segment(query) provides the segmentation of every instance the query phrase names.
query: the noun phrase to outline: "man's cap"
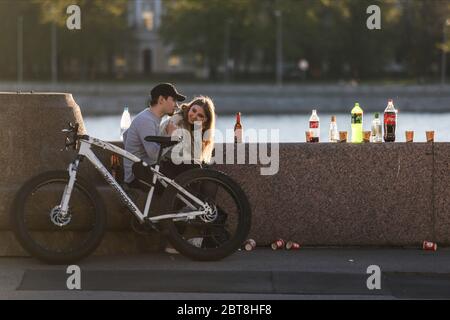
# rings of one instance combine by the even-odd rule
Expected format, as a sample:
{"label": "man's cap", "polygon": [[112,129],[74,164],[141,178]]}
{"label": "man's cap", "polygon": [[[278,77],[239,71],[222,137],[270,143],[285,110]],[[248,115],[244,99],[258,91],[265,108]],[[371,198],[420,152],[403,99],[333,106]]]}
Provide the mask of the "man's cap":
{"label": "man's cap", "polygon": [[161,83],[154,87],[151,91],[151,97],[152,99],[156,99],[160,96],[168,97],[169,96],[173,97],[176,101],[183,102],[186,98],[186,96],[180,94],[172,84],[168,83]]}

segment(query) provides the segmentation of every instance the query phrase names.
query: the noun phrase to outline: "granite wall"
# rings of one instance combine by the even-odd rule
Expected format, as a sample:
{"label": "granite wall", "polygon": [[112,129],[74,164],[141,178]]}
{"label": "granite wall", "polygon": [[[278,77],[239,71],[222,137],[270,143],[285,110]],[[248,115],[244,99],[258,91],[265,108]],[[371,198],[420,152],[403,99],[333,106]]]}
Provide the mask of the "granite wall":
{"label": "granite wall", "polygon": [[[261,175],[261,169],[269,167],[264,160],[265,149],[260,146],[246,143],[244,153],[233,150],[235,145],[216,145],[216,150],[223,149],[234,164],[216,164],[216,169],[226,172],[240,183],[249,197],[253,213],[253,222],[250,236],[261,245],[269,244],[273,239],[279,237],[295,240],[306,246],[419,246],[424,239],[435,241],[442,245],[450,245],[450,143],[334,144],[325,143],[317,144],[279,144],[279,149],[270,149],[275,162],[279,151],[278,173],[274,175]],[[74,151],[61,152],[65,137],[59,132],[68,120],[82,122],[81,112],[70,94],[45,95],[35,94],[0,94],[0,132],[2,175],[0,182],[0,255],[24,255],[23,251],[17,243],[9,229],[8,213],[13,196],[26,179],[43,171],[54,169],[65,169],[74,156]],[[109,186],[105,184],[93,167],[85,161],[81,167],[81,175],[86,176],[97,185],[108,209],[108,232],[96,254],[130,253],[155,250],[159,244],[158,234],[138,235],[129,228],[131,217]],[[103,150],[96,150],[105,164],[109,165],[109,155]],[[249,162],[249,149],[257,149],[257,162]],[[243,160],[244,164],[237,164],[238,155]]]}
{"label": "granite wall", "polygon": [[[59,93],[12,93],[0,92],[0,162],[1,166],[0,185],[0,256],[25,254],[15,239],[9,227],[9,212],[14,195],[23,183],[31,177],[45,171],[58,169],[65,170],[75,156],[75,152],[72,150],[61,152],[64,147],[64,135],[60,132],[70,122],[80,124],[80,133],[85,133],[84,125],[81,111],[71,94]],[[139,237],[129,229],[129,221],[126,216],[116,224],[121,224],[121,227],[107,233],[104,241],[97,253],[118,253],[138,251],[155,246],[154,236],[146,237]],[[116,211],[120,210],[119,206],[113,205],[111,211]],[[83,169],[81,174],[86,175],[86,169]],[[109,202],[108,196],[105,196],[105,202]]]}
{"label": "granite wall", "polygon": [[[450,143],[440,143],[346,144],[322,144],[290,143],[279,145],[279,172],[274,175],[261,175],[261,168],[268,168],[268,164],[249,164],[249,149],[258,149],[257,145],[246,145],[246,164],[237,164],[237,149],[234,155],[234,164],[216,164],[215,168],[228,174],[239,182],[249,197],[253,213],[253,222],[250,236],[263,246],[278,237],[295,240],[307,246],[419,246],[424,239],[436,241],[441,245],[450,244],[450,218],[449,201],[450,180],[448,173],[450,158]],[[119,202],[109,202],[110,212],[114,212],[114,207],[120,206]],[[226,150],[234,146],[218,146]],[[104,160],[109,161],[105,155]]]}

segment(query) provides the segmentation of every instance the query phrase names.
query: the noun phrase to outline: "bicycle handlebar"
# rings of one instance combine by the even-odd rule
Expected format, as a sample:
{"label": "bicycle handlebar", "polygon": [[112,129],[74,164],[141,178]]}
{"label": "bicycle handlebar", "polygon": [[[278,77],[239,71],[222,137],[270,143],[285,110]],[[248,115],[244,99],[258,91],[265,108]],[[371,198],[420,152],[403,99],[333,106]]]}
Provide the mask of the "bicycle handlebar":
{"label": "bicycle handlebar", "polygon": [[85,135],[78,135],[79,125],[78,123],[75,123],[75,125],[70,122],[68,124],[68,128],[61,130],[65,135],[66,133],[65,144],[65,150],[68,150],[69,147],[72,147],[75,151],[77,147],[77,143],[79,139],[89,139],[89,137]]}

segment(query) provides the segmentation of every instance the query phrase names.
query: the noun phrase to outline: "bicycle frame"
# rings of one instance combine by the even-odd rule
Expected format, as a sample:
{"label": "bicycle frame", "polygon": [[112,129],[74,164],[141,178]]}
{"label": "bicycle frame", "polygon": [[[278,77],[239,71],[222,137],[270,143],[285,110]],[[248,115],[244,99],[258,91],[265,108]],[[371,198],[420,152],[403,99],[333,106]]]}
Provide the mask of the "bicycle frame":
{"label": "bicycle frame", "polygon": [[[78,170],[79,163],[84,158],[89,160],[99,172],[106,181],[116,192],[122,201],[141,223],[148,221],[155,222],[166,219],[182,220],[187,219],[193,219],[197,216],[208,214],[211,210],[210,206],[187,191],[171,179],[160,173],[158,164],[154,168],[143,162],[143,166],[148,166],[153,173],[153,179],[151,188],[147,196],[145,207],[143,213],[130,198],[123,189],[93,152],[91,148],[95,146],[121,156],[135,163],[141,162],[141,159],[121,148],[110,143],[94,138],[86,136],[79,140],[79,146],[78,155],[75,161],[70,164],[68,169],[69,173],[69,182],[65,188],[60,205],[62,217],[68,215],[68,206]],[[153,197],[156,181],[160,181],[163,186],[171,185],[183,194],[178,196],[185,204],[194,211],[188,212],[160,215],[149,218],[149,210]],[[202,210],[198,210],[192,202],[198,205]],[[185,198],[191,199],[191,202]]]}

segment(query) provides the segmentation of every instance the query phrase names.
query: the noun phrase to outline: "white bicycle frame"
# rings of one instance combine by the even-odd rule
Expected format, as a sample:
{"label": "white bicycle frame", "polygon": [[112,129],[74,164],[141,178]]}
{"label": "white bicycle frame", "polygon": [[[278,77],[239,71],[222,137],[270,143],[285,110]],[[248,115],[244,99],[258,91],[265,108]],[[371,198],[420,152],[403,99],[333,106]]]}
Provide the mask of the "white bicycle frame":
{"label": "white bicycle frame", "polygon": [[[112,186],[123,202],[136,217],[141,224],[148,220],[154,223],[166,219],[173,219],[173,221],[194,219],[198,216],[202,216],[211,212],[211,207],[187,191],[171,179],[159,172],[159,164],[153,168],[144,162],[141,163],[146,166],[153,172],[153,179],[151,188],[147,196],[145,207],[143,213],[135,204],[94,153],[91,149],[93,145],[119,155],[135,163],[142,161],[139,158],[117,146],[91,137],[78,140],[80,144],[77,158],[74,162],[70,164],[68,170],[70,179],[65,189],[60,204],[61,214],[64,218],[68,213],[69,202],[73,188],[75,183],[81,156],[89,160],[100,173],[107,183]],[[149,210],[153,197],[156,181],[160,181],[165,188],[168,185],[175,187],[180,193],[176,196],[185,203],[185,204],[194,211],[155,216],[149,218]],[[192,202],[198,205],[201,209],[192,204]],[[185,198],[192,200],[191,202]]]}

